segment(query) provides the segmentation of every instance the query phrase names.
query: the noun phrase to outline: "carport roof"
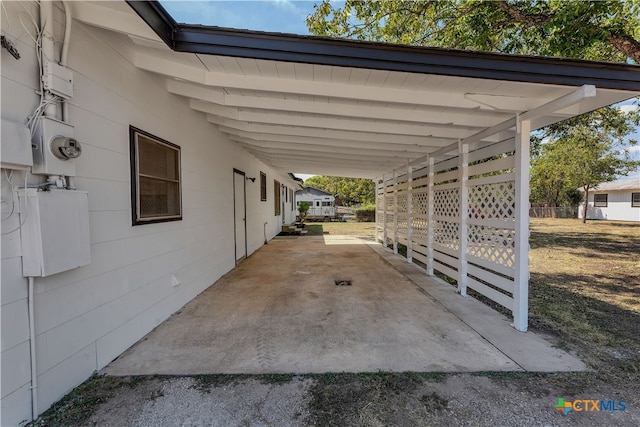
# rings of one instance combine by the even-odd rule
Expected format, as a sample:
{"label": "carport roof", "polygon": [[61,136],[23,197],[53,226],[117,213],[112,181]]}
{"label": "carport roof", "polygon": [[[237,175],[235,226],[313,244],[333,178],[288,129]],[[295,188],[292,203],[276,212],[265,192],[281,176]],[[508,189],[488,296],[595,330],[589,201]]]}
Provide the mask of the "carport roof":
{"label": "carport roof", "polygon": [[[192,109],[204,113],[207,120],[237,143],[263,161],[281,171],[347,176],[374,177],[449,146],[498,125],[502,125],[475,138],[476,144],[492,144],[514,136],[515,116],[528,113],[534,129],[637,96],[640,92],[640,67],[633,65],[428,48],[179,24],[156,2],[132,1],[127,3],[73,2],[74,17],[83,22],[127,35],[134,42],[133,61],[137,67],[161,76],[169,92],[188,98]],[[583,85],[596,86],[597,92],[588,87],[570,102],[553,102],[558,99],[568,100]],[[132,9],[149,25],[144,25]]]}

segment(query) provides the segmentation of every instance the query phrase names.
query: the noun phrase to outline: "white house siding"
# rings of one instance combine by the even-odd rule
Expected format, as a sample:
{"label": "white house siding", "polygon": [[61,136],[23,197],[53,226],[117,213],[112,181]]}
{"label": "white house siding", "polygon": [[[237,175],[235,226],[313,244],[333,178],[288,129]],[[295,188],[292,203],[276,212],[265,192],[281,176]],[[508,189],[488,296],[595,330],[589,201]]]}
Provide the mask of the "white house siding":
{"label": "white house siding", "polygon": [[[640,187],[636,190],[614,190],[589,192],[589,203],[587,215],[587,219],[600,219],[630,221],[640,221],[640,207],[631,207],[631,201],[632,193],[636,193],[640,192]],[[607,207],[594,207],[594,194],[608,194]],[[579,210],[579,217],[582,218],[582,204]]]}
{"label": "white house siding", "polygon": [[[131,42],[123,36],[73,22],[69,64],[74,73],[75,95],[70,104],[70,123],[75,126],[75,137],[82,143],[83,154],[77,161],[76,187],[89,193],[91,244],[91,265],[36,280],[35,315],[38,374],[38,401],[40,413],[97,370],[103,367],[131,345],[234,267],[233,194],[233,167],[243,171],[250,177],[257,177],[256,182],[247,181],[247,225],[248,253],[252,253],[264,243],[264,222],[268,239],[280,232],[281,218],[274,215],[273,179],[293,189],[297,184],[287,176],[277,173],[234,144],[190,109],[186,100],[168,93],[155,77],[134,67],[129,59]],[[30,382],[27,301],[27,280],[22,277],[20,238],[17,231],[2,237],[1,284],[2,346],[2,425],[15,425],[30,418]],[[183,220],[131,227],[129,152],[129,124],[181,146],[182,164]],[[22,59],[15,60],[2,49],[2,119],[23,123],[37,104],[38,72],[33,42],[20,23],[19,13],[25,22],[29,20],[22,5],[38,17],[35,3],[4,2],[2,29],[16,44]],[[267,173],[267,202],[260,202],[259,171]],[[56,40],[62,40],[63,18],[60,10],[56,9]],[[3,224],[3,232],[17,226],[17,214]],[[294,214],[290,200],[285,209],[286,221],[292,221]],[[3,176],[2,198],[11,198],[8,185]],[[181,284],[175,287],[171,285],[172,274],[176,274]],[[23,172],[14,172],[14,184],[21,181]],[[41,182],[43,177],[30,176],[31,183]]]}

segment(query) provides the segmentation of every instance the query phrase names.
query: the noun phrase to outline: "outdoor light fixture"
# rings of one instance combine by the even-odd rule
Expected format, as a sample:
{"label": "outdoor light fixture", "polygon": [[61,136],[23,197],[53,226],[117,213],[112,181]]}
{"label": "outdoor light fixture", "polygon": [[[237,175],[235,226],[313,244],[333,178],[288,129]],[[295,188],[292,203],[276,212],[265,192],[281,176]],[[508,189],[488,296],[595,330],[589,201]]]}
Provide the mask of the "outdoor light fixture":
{"label": "outdoor light fixture", "polygon": [[246,177],[246,180],[250,180],[252,183],[255,182],[256,178],[254,177]]}

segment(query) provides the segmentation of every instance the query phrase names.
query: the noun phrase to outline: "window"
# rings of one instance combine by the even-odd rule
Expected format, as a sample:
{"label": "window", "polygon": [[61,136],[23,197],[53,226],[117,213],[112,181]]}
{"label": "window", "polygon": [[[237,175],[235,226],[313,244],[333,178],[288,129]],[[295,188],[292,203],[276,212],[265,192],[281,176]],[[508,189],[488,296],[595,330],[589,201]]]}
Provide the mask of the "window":
{"label": "window", "polygon": [[130,131],[130,150],[132,197],[132,220],[134,226],[149,223],[182,220],[181,195],[180,147],[131,126]]}
{"label": "window", "polygon": [[285,196],[285,202],[287,203],[289,202],[288,191],[288,187],[285,186],[283,189]]}
{"label": "window", "polygon": [[331,206],[331,202],[325,201],[323,203],[322,201],[322,206],[328,207],[326,206]]}
{"label": "window", "polygon": [[263,201],[267,201],[267,185],[266,174],[262,172],[260,172],[260,200]]}
{"label": "window", "polygon": [[608,195],[606,194],[594,194],[594,207],[607,207],[608,203]]}
{"label": "window", "polygon": [[631,205],[633,207],[640,207],[640,193],[632,193],[632,195],[631,200],[632,198]]}
{"label": "window", "polygon": [[281,183],[276,180],[274,180],[274,208],[275,214],[273,215],[277,216],[281,214]]}

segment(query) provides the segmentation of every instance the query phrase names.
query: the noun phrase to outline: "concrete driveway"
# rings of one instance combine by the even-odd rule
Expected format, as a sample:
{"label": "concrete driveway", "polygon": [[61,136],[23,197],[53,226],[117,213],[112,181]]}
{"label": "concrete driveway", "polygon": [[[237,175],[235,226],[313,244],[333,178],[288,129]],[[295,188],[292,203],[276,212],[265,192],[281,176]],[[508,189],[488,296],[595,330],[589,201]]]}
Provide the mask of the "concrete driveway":
{"label": "concrete driveway", "polygon": [[[298,373],[396,371],[559,371],[584,369],[583,363],[532,333],[520,333],[511,327],[507,319],[474,299],[459,297],[451,286],[427,276],[418,268],[385,251],[380,245],[353,237],[325,236],[273,240],[196,298],[104,369],[105,373],[116,375],[244,373]],[[336,286],[335,280],[352,280],[351,286]]]}

